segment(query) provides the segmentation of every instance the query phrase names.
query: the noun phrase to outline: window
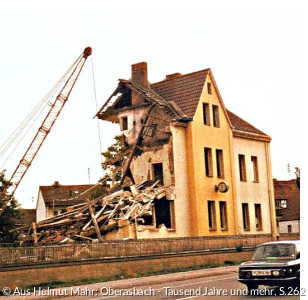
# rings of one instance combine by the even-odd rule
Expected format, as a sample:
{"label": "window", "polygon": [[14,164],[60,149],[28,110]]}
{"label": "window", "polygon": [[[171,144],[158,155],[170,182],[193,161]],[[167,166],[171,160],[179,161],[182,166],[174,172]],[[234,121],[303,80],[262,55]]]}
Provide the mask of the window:
{"label": "window", "polygon": [[203,120],[205,125],[210,125],[210,115],[209,104],[207,103],[203,103]]}
{"label": "window", "polygon": [[163,164],[161,163],[157,163],[152,165],[153,171],[153,175],[154,181],[155,181],[159,180],[161,185],[164,185],[163,167]]}
{"label": "window", "polygon": [[216,150],[216,157],[217,173],[217,177],[220,178],[224,178],[224,169],[223,154],[223,150],[217,149]]}
{"label": "window", "polygon": [[210,177],[213,176],[213,172],[212,159],[212,149],[210,148],[204,148],[205,164],[205,170],[206,176]]}
{"label": "window", "polygon": [[127,130],[128,128],[128,119],[125,115],[125,117],[123,117],[120,119],[120,123],[121,131]]}
{"label": "window", "polygon": [[58,211],[56,210],[53,212],[54,216],[57,216],[58,215]]}
{"label": "window", "polygon": [[247,181],[246,172],[246,166],[245,159],[245,155],[239,154],[239,163],[240,179],[242,181]]}
{"label": "window", "polygon": [[220,224],[221,230],[226,230],[228,229],[227,218],[227,209],[226,202],[224,201],[220,201],[219,203],[220,219]]}
{"label": "window", "polygon": [[288,229],[288,233],[292,233],[292,225],[288,225],[287,227]]}
{"label": "window", "polygon": [[211,83],[208,82],[207,85],[208,94],[212,94],[212,87]]}
{"label": "window", "polygon": [[216,230],[216,217],[215,206],[215,202],[213,201],[208,201],[208,219],[209,229],[212,230]]}
{"label": "window", "polygon": [[275,201],[276,209],[282,209],[287,208],[287,199],[276,199]]}
{"label": "window", "polygon": [[169,201],[165,198],[161,198],[163,199],[156,200],[154,203],[155,212],[156,228],[163,224],[167,227],[165,228],[172,228],[172,212],[171,210],[172,208]]}
{"label": "window", "polygon": [[249,231],[250,229],[250,225],[249,212],[249,208],[248,203],[242,203],[242,212],[243,224],[243,228],[245,231]]}
{"label": "window", "polygon": [[61,209],[60,213],[62,214],[68,211],[66,210],[68,209]]}
{"label": "window", "polygon": [[257,182],[255,183],[259,182],[259,178],[258,165],[258,161],[256,156],[251,156],[252,165],[253,171],[253,182]]}
{"label": "window", "polygon": [[255,204],[255,218],[256,230],[261,231],[262,229],[262,221],[261,208],[261,204]]}
{"label": "window", "polygon": [[213,126],[216,127],[220,127],[219,112],[219,107],[217,105],[213,105],[212,107],[213,117]]}

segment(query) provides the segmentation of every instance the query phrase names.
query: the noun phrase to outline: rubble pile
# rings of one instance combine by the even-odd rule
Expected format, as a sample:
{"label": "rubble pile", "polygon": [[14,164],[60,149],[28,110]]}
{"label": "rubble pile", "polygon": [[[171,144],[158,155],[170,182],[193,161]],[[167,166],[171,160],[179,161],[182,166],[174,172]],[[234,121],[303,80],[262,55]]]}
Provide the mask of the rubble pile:
{"label": "rubble pile", "polygon": [[106,233],[131,224],[145,224],[148,217],[152,215],[153,211],[154,201],[166,197],[166,192],[168,192],[168,188],[159,185],[159,181],[155,182],[146,181],[137,186],[133,186],[128,190],[121,190],[106,196],[102,196],[93,200],[90,200],[86,203],[79,204],[69,207],[66,212],[48,219],[33,224],[33,227],[28,230],[27,234],[23,234],[21,238],[23,242],[38,243],[68,243],[78,241],[103,241],[103,237]]}

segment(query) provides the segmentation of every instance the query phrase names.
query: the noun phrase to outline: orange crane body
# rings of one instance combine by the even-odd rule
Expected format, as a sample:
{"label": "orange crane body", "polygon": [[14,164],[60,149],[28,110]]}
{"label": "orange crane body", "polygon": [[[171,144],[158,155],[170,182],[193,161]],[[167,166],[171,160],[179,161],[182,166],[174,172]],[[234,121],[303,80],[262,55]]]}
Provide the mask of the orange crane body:
{"label": "orange crane body", "polygon": [[74,68],[60,92],[53,103],[48,113],[38,130],[36,134],[18,165],[12,175],[10,180],[11,186],[7,189],[7,193],[4,195],[0,195],[4,198],[4,202],[0,210],[0,217],[14,195],[15,192],[20,183],[33,161],[57,119],[67,101],[70,94],[74,86],[85,63],[87,58],[92,54],[92,49],[89,47],[87,47],[77,60]]}

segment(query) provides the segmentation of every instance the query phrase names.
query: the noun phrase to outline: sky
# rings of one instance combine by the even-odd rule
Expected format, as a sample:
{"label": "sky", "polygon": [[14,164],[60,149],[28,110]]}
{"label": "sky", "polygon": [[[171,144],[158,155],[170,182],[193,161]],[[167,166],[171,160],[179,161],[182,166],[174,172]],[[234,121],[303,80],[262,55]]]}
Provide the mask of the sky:
{"label": "sky", "polygon": [[[0,20],[1,36],[0,59],[0,146],[4,142],[88,45],[92,47],[94,53],[87,61],[68,101],[55,125],[16,192],[16,197],[24,208],[35,208],[39,185],[52,185],[55,180],[63,184],[75,184],[96,183],[102,175],[100,153],[113,143],[113,136],[119,132],[116,125],[99,120],[101,143],[100,147],[97,120],[93,117],[116,87],[119,78],[130,79],[131,64],[143,61],[148,62],[148,77],[150,82],[162,81],[167,74],[178,72],[184,74],[211,67],[226,108],[230,110],[272,137],[271,148],[273,177],[279,179],[289,179],[294,177],[294,167],[301,167],[301,152],[300,141],[303,137],[300,127],[305,123],[301,115],[304,91],[304,54],[307,48],[304,42],[304,30],[307,26],[304,19],[304,1],[248,1],[230,0],[150,1],[56,1],[0,1]],[[17,149],[4,166],[8,178],[17,165],[38,127],[38,123],[29,136]],[[286,167],[290,164],[290,174]]]}

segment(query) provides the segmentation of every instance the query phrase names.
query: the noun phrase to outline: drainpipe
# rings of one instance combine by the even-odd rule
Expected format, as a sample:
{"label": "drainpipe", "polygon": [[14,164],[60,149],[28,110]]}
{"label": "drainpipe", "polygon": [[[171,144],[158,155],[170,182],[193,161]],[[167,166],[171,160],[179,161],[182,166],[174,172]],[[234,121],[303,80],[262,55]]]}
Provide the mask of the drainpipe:
{"label": "drainpipe", "polygon": [[271,230],[272,236],[275,241],[277,238],[276,216],[275,205],[274,195],[273,186],[273,182],[271,165],[270,152],[270,144],[269,142],[265,142],[265,152],[266,158],[267,174],[268,188],[269,204],[270,210]]}

